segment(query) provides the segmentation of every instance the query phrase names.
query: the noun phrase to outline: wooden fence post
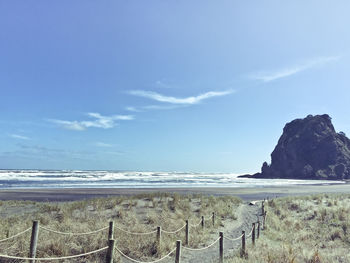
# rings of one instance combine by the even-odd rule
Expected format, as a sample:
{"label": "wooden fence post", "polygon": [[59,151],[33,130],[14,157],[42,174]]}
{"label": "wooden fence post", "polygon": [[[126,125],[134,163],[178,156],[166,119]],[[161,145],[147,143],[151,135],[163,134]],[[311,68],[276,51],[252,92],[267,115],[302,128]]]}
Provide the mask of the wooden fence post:
{"label": "wooden fence post", "polygon": [[113,263],[113,258],[115,245],[115,241],[114,239],[110,239],[108,243],[108,248],[106,256],[106,263]]}
{"label": "wooden fence post", "polygon": [[157,229],[157,243],[158,249],[160,249],[161,243],[161,226],[158,226]]}
{"label": "wooden fence post", "polygon": [[[36,257],[36,253],[37,243],[39,231],[39,222],[37,221],[33,221],[32,230],[30,245],[30,251],[29,256],[30,258],[34,258]],[[35,262],[35,260],[31,260],[28,262],[33,263]]]}
{"label": "wooden fence post", "polygon": [[262,215],[264,215],[264,202],[262,202],[262,208],[261,206],[262,212],[261,216]]}
{"label": "wooden fence post", "polygon": [[242,242],[241,247],[242,245],[241,250],[241,257],[244,257],[246,253],[245,252],[245,231],[242,231]]}
{"label": "wooden fence post", "polygon": [[266,215],[267,213],[266,210],[263,216],[263,228],[265,231],[266,227]]}
{"label": "wooden fence post", "polygon": [[257,224],[258,224],[257,231],[257,239],[259,239],[260,233],[260,221],[258,221]]}
{"label": "wooden fence post", "polygon": [[219,245],[220,261],[218,262],[223,263],[223,259],[224,243],[224,239],[223,232],[221,232],[219,233],[220,237],[219,244],[221,245]]}
{"label": "wooden fence post", "polygon": [[255,223],[253,223],[252,226],[252,244],[255,245]]}
{"label": "wooden fence post", "polygon": [[186,224],[185,231],[186,231],[185,236],[185,245],[188,245],[189,243],[189,224],[188,220],[186,220]]}
{"label": "wooden fence post", "polygon": [[204,228],[204,216],[200,217],[202,218],[201,225],[203,230]]}
{"label": "wooden fence post", "polygon": [[212,219],[213,227],[215,224],[215,214],[216,213],[212,212]]}
{"label": "wooden fence post", "polygon": [[176,241],[176,250],[175,263],[180,263],[181,253],[181,240],[177,240],[179,241]]}
{"label": "wooden fence post", "polygon": [[115,222],[111,221],[109,223],[108,239],[109,240],[113,239],[114,237],[114,223]]}

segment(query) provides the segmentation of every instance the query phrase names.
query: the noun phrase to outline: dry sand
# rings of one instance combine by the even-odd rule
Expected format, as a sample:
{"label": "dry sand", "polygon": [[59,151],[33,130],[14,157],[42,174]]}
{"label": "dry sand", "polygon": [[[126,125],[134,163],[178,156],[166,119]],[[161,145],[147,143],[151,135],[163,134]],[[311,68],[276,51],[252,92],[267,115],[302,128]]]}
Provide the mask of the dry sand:
{"label": "dry sand", "polygon": [[124,195],[130,195],[155,192],[176,192],[182,194],[194,194],[219,195],[232,195],[237,196],[247,201],[254,200],[260,200],[266,198],[272,198],[290,195],[305,195],[321,193],[350,193],[350,184],[346,183],[347,184],[313,185],[298,185],[275,187],[245,188],[214,188],[210,187],[190,188],[111,188],[73,188],[51,189],[12,189],[0,190],[0,200],[22,200],[45,201],[71,201],[80,200],[98,197],[102,197]]}

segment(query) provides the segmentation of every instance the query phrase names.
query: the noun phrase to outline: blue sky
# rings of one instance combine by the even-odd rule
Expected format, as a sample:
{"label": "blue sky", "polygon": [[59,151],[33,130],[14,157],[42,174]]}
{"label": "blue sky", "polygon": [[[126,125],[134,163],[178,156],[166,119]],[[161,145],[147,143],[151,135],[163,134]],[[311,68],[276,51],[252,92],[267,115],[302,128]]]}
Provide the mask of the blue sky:
{"label": "blue sky", "polygon": [[350,134],[349,116],[350,78],[350,30],[349,1],[173,1],[164,0],[154,1],[115,0],[111,1],[67,0],[54,1],[26,0],[0,0],[0,168],[94,169],[217,172],[247,173],[259,171],[263,161],[268,161],[286,122],[312,114],[331,114],[336,130]]}

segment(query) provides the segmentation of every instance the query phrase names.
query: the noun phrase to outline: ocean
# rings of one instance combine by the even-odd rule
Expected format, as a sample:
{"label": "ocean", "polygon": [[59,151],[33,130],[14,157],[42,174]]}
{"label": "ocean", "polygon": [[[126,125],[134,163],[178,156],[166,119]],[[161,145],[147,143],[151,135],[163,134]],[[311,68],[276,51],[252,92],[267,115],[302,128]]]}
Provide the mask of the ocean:
{"label": "ocean", "polygon": [[198,187],[261,187],[282,186],[304,184],[326,184],[345,183],[341,181],[302,180],[280,179],[263,179],[239,178],[237,174],[229,173],[204,173],[170,172],[149,172],[115,171],[94,171],[72,170],[0,170],[0,189],[53,188],[175,188]]}

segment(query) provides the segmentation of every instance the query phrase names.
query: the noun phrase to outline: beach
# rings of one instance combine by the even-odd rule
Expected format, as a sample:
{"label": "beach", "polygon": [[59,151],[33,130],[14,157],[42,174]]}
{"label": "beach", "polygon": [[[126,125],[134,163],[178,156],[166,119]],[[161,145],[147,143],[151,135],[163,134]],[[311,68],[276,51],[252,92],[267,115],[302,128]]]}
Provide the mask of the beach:
{"label": "beach", "polygon": [[70,201],[83,200],[92,198],[118,196],[152,193],[168,193],[191,194],[199,194],[219,196],[225,196],[230,195],[239,197],[246,201],[255,200],[259,200],[278,197],[298,195],[298,196],[323,193],[350,193],[350,186],[348,183],[327,185],[323,184],[318,184],[316,180],[314,185],[292,185],[284,186],[262,187],[195,187],[173,188],[67,188],[23,189],[0,189],[0,200],[20,200],[43,201]]}
{"label": "beach", "polygon": [[[350,229],[348,217],[350,195],[350,188],[347,183],[337,184],[294,185],[267,187],[198,187],[176,188],[61,188],[5,189],[0,190],[0,217],[2,221],[0,236],[7,242],[2,257],[14,256],[26,258],[28,254],[30,232],[34,219],[40,222],[40,235],[37,258],[58,257],[85,255],[76,259],[72,262],[105,262],[108,223],[114,220],[118,251],[114,255],[115,262],[130,262],[127,257],[146,262],[162,259],[163,262],[174,262],[174,254],[167,258],[174,250],[175,242],[180,239],[183,244],[181,258],[183,263],[196,262],[218,263],[218,234],[223,232],[226,238],[223,242],[225,262],[235,263],[247,262],[282,262],[285,257],[298,258],[298,262],[317,259],[320,255],[328,263],[332,257],[338,262],[348,262],[348,256],[343,252],[348,250],[346,229]],[[251,237],[252,225],[261,222],[261,236],[254,247]],[[249,255],[248,259],[240,258],[242,230],[246,233],[246,251]],[[186,244],[185,226],[190,222],[190,242]],[[162,246],[158,246],[156,235],[157,229],[161,229]],[[319,243],[326,243],[320,250],[315,250],[313,240]],[[263,212],[263,202],[267,213],[266,230]],[[289,232],[291,226],[298,230],[293,235]],[[328,226],[330,221],[336,222],[329,231]],[[290,250],[284,249],[285,245],[294,247]],[[266,259],[274,257],[276,261]],[[13,262],[9,259],[1,262]],[[293,243],[294,238],[300,241]],[[305,240],[305,236],[313,236]],[[204,250],[199,254],[196,250]],[[266,258],[261,260],[261,254]]]}

